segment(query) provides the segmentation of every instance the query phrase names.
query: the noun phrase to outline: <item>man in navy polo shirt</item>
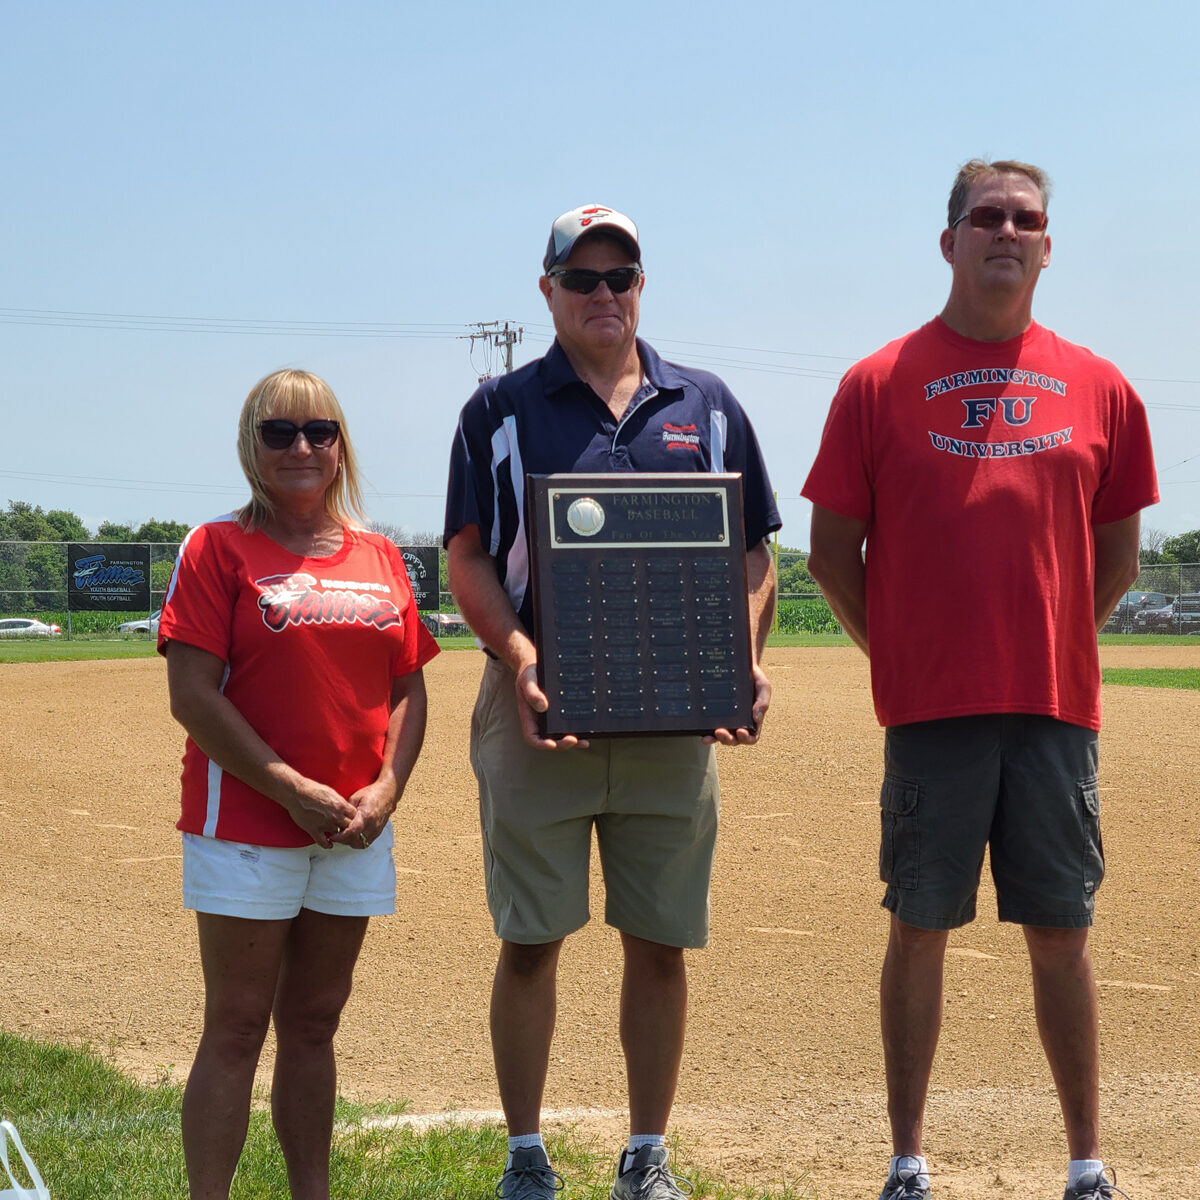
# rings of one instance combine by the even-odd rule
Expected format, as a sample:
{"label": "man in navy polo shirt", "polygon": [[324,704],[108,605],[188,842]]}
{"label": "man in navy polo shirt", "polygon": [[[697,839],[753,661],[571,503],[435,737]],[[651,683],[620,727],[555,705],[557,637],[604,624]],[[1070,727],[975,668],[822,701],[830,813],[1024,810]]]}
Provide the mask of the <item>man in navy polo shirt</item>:
{"label": "man in navy polo shirt", "polygon": [[509,1131],[509,1156],[498,1194],[508,1200],[549,1200],[563,1185],[541,1145],[540,1113],[556,1010],[556,968],[563,939],[587,922],[590,833],[596,827],[606,886],[606,920],[620,931],[625,958],[619,1031],[627,1065],[631,1137],[618,1162],[612,1200],[669,1200],[680,1195],[663,1142],[680,1069],[686,1014],[685,949],[707,944],[708,891],[720,802],[712,744],[752,745],[758,732],[720,729],[710,736],[546,740],[537,731],[537,716],[548,704],[538,686],[524,515],[524,476],[557,472],[741,472],[743,479],[747,573],[754,655],[754,722],[759,730],[770,700],[770,685],[759,664],[773,609],[773,565],[766,538],[781,525],[755,435],[740,405],[715,375],[666,363],[636,335],[644,280],[637,229],[627,216],[590,204],[562,215],[552,227],[540,283],[557,335],[546,357],[483,384],[463,408],[451,455],[445,531],[451,586],[459,608],[489,653],[472,724],[471,755],[479,786],[488,900],[501,948],[492,994],[491,1031],[499,1089]]}

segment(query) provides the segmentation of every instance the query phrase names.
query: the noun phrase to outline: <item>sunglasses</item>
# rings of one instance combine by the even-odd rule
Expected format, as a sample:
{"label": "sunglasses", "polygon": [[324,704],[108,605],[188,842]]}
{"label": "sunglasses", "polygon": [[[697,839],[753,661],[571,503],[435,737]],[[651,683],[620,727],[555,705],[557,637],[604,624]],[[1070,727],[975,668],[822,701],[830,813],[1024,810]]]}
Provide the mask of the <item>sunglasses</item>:
{"label": "sunglasses", "polygon": [[1038,232],[1044,230],[1048,223],[1048,216],[1044,211],[1025,209],[1010,211],[998,206],[976,206],[964,213],[950,225],[951,229],[963,220],[969,218],[972,227],[990,230],[997,230],[1003,226],[1007,218],[1012,217],[1015,230],[1023,232]]}
{"label": "sunglasses", "polygon": [[303,434],[310,447],[323,449],[332,446],[338,439],[340,431],[339,423],[335,420],[327,419],[313,419],[300,426],[290,420],[278,419],[271,419],[260,422],[259,429],[263,444],[270,449],[281,450],[289,448],[294,442],[298,434]]}
{"label": "sunglasses", "polygon": [[643,275],[640,266],[628,266],[601,272],[580,268],[562,268],[549,271],[547,276],[558,280],[561,286],[570,291],[583,294],[591,294],[603,281],[613,294],[622,294],[630,290]]}

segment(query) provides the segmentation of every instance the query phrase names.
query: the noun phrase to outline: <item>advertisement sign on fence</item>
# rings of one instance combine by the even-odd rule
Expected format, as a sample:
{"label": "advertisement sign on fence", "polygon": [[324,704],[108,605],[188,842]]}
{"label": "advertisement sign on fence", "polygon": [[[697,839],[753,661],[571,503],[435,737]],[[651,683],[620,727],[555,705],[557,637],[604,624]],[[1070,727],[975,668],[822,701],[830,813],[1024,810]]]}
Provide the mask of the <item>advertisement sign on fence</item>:
{"label": "advertisement sign on fence", "polygon": [[150,546],[143,544],[111,543],[69,543],[67,569],[68,581],[68,608],[72,611],[112,611],[147,612],[150,607]]}
{"label": "advertisement sign on fence", "polygon": [[418,611],[437,611],[440,606],[439,567],[439,548],[435,546],[405,546],[400,548],[414,594]]}

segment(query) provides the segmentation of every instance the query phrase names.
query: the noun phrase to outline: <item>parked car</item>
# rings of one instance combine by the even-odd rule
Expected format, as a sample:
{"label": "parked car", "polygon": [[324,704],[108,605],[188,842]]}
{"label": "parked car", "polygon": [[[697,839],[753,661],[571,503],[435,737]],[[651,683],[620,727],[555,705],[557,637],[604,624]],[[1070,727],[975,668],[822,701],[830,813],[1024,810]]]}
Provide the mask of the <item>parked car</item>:
{"label": "parked car", "polygon": [[157,634],[161,612],[161,608],[153,613],[149,618],[144,618],[123,623],[117,626],[117,632],[124,634]]}
{"label": "parked car", "polygon": [[56,624],[48,624],[32,618],[8,618],[0,620],[0,637],[6,638],[15,637],[52,637],[61,635],[61,627]]}
{"label": "parked car", "polygon": [[1152,608],[1139,611],[1133,616],[1133,631],[1139,633],[1162,632],[1169,632],[1171,627],[1171,621],[1173,610],[1173,603],[1157,608]]}
{"label": "parked car", "polygon": [[1172,627],[1174,632],[1186,634],[1200,633],[1200,593],[1182,594],[1173,602],[1173,620]]}
{"label": "parked car", "polygon": [[1156,632],[1182,634],[1200,633],[1200,593],[1182,594],[1163,608],[1148,610],[1135,616],[1135,629],[1140,632]]}
{"label": "parked car", "polygon": [[472,631],[459,613],[427,612],[421,614],[421,619],[429,631],[436,637],[444,637],[469,635]]}
{"label": "parked car", "polygon": [[1174,597],[1163,593],[1133,590],[1125,594],[1106,622],[1104,632],[1133,632],[1136,628],[1138,615],[1148,610],[1158,609],[1171,603]]}

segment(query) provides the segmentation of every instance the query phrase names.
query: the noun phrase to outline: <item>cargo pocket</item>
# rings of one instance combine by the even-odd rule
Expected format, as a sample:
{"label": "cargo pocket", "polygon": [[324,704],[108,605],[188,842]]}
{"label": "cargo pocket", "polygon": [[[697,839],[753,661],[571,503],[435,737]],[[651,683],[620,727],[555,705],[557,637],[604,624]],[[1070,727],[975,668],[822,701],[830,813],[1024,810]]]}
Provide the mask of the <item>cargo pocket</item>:
{"label": "cargo pocket", "polygon": [[881,790],[880,878],[885,884],[908,890],[917,889],[919,874],[919,838],[917,809],[921,790],[920,784],[885,774]]}
{"label": "cargo pocket", "polygon": [[1097,779],[1093,777],[1080,782],[1077,787],[1082,822],[1083,840],[1083,881],[1085,894],[1090,895],[1098,889],[1104,877],[1104,866],[1103,849],[1099,818],[1101,806]]}

